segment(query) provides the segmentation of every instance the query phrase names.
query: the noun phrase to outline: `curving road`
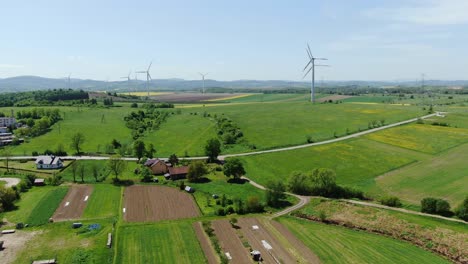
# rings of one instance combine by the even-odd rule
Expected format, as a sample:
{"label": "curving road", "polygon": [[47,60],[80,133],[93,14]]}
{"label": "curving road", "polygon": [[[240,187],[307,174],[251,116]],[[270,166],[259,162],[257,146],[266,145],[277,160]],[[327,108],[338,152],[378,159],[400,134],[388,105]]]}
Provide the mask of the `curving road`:
{"label": "curving road", "polygon": [[[218,158],[221,160],[231,157],[235,157],[255,155],[292,150],[327,144],[329,144],[342,141],[372,133],[386,129],[410,123],[417,121],[419,119],[425,119],[436,115],[436,113],[435,113],[407,120],[383,126],[341,137],[323,141],[319,142],[299,145],[288,147],[278,148],[274,149],[251,152],[232,154],[220,155]],[[110,158],[106,156],[63,156],[60,158],[71,160],[71,159],[78,160],[106,160]],[[37,157],[31,156],[14,156],[9,159],[34,159]],[[181,159],[192,160],[203,159],[207,159],[207,156],[201,156],[199,157],[179,158]],[[125,157],[124,160],[131,161],[135,161],[138,159],[133,157],[131,158]],[[159,158],[163,160],[167,160],[169,158]],[[0,159],[5,159],[5,157],[0,157]]]}

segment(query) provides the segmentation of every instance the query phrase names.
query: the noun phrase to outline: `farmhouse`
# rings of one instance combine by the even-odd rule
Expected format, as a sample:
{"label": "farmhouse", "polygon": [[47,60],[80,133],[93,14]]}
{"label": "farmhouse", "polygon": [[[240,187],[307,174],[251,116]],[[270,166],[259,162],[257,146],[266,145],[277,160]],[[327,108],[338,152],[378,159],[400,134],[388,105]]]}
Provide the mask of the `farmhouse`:
{"label": "farmhouse", "polygon": [[169,167],[169,174],[171,179],[174,180],[185,178],[187,178],[186,177],[188,173],[188,166],[183,166],[179,167]]}
{"label": "farmhouse", "polygon": [[150,168],[153,174],[157,175],[158,174],[163,174],[167,172],[168,171],[168,167],[166,163],[162,160],[155,158],[157,159],[149,159],[146,161],[144,165]]}
{"label": "farmhouse", "polygon": [[35,162],[37,169],[55,169],[62,168],[63,166],[63,162],[59,157],[53,156],[38,156]]}
{"label": "farmhouse", "polygon": [[3,126],[1,127],[0,128],[0,133],[7,133],[8,132],[8,128]]}

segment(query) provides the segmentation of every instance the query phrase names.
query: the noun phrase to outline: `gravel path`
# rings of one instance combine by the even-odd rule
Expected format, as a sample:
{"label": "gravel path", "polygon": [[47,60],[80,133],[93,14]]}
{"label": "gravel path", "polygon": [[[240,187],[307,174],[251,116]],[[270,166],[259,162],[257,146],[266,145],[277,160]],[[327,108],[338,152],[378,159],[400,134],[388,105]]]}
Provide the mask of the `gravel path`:
{"label": "gravel path", "polygon": [[0,181],[4,181],[6,182],[5,187],[11,187],[16,185],[20,183],[20,179],[18,178],[2,178],[4,177],[0,178]]}

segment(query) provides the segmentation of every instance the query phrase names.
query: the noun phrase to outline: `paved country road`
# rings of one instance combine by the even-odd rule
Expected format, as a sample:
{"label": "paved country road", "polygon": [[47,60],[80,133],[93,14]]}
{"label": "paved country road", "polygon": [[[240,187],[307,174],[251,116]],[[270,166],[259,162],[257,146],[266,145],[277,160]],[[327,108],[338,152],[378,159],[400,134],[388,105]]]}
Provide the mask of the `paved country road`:
{"label": "paved country road", "polygon": [[[364,131],[341,137],[323,141],[319,142],[299,145],[295,146],[265,150],[261,151],[251,152],[232,154],[221,155],[217,158],[222,159],[231,157],[235,157],[255,155],[269,153],[286,151],[304,148],[338,142],[361,136],[394,127],[414,122],[419,119],[423,119],[431,117],[436,115],[436,113],[420,117],[407,120],[375,128]],[[89,160],[104,160],[109,159],[109,157],[103,156],[61,156],[62,159]],[[37,157],[31,156],[13,156],[9,159],[34,159]],[[199,156],[201,157],[179,158],[182,159],[192,160],[203,159],[207,159],[207,156]],[[138,159],[134,157],[130,158],[125,157],[124,160],[131,161],[135,161]],[[167,158],[161,158],[159,159],[167,160]],[[5,157],[0,157],[0,159],[5,159]]]}

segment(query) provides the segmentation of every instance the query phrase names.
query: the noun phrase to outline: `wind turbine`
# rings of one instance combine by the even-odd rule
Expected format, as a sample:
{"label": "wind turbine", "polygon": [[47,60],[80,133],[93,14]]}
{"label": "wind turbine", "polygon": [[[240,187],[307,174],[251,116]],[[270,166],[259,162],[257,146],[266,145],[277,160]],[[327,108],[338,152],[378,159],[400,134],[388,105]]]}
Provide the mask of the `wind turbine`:
{"label": "wind turbine", "polygon": [[71,73],[69,73],[68,77],[66,77],[68,84],[68,89],[71,89]]}
{"label": "wind turbine", "polygon": [[147,96],[149,97],[150,93],[149,95],[149,83],[151,79],[151,77],[150,72],[149,72],[152,65],[152,61],[151,61],[146,71],[139,71],[135,73],[146,73],[146,77],[147,81],[146,82]]}
{"label": "wind turbine", "polygon": [[[314,92],[315,88],[315,67],[318,66],[324,66],[326,67],[330,65],[323,65],[315,64],[315,61],[318,60],[328,60],[325,58],[319,58],[313,57],[309,44],[307,44],[307,46],[306,50],[309,58],[309,62],[307,64],[304,68],[303,71],[307,71],[303,77],[304,79],[310,71],[311,73],[312,71],[311,78],[311,102],[314,103],[315,103],[315,96]],[[308,70],[306,69],[309,68]]]}
{"label": "wind turbine", "polygon": [[199,73],[202,77],[203,83],[203,88],[202,93],[205,94],[205,76],[209,74],[207,73],[204,74],[199,72]]}
{"label": "wind turbine", "polygon": [[128,89],[130,93],[130,85],[131,77],[130,79],[131,71],[129,71],[128,75],[125,77],[121,77],[121,79],[127,79]]}

